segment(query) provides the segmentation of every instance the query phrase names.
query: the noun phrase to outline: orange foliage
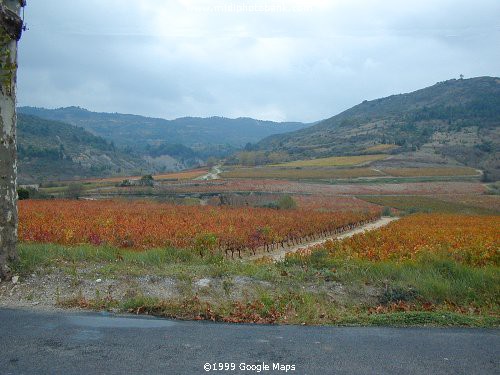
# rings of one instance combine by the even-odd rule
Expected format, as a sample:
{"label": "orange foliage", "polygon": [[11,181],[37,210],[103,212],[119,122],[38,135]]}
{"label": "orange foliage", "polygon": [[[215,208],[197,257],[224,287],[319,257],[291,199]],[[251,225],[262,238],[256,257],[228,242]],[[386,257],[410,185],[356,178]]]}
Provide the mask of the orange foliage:
{"label": "orange foliage", "polygon": [[339,213],[302,210],[278,210],[259,208],[247,208],[192,206],[178,206],[170,204],[141,201],[81,201],[55,200],[45,201],[28,200],[19,202],[19,237],[21,241],[52,243],[71,245],[86,243],[97,245],[105,244],[113,246],[145,249],[166,247],[187,248],[194,248],[214,238],[216,247],[240,251],[245,248],[255,248],[275,243],[303,238],[307,236],[331,233],[339,228],[374,219],[379,215],[377,210],[352,213],[346,212]]}
{"label": "orange foliage", "polygon": [[392,259],[399,260],[416,258],[419,254],[427,252],[447,254],[459,261],[468,264],[480,266],[500,263],[500,216],[477,216],[434,214],[421,214],[406,217],[378,230],[356,235],[342,241],[329,241],[324,246],[333,254],[346,254],[354,257],[375,260],[383,260]]}

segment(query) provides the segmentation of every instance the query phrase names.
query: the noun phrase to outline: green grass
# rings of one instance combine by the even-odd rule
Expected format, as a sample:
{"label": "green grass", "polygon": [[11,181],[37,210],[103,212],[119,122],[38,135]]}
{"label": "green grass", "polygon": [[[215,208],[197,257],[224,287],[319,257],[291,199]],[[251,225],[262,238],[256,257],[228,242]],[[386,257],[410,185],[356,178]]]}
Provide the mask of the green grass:
{"label": "green grass", "polygon": [[[202,258],[187,250],[165,249],[137,252],[104,247],[81,246],[70,248],[58,245],[19,244],[20,259],[15,268],[22,277],[34,273],[53,272],[53,268],[61,270],[73,278],[87,278],[94,281],[97,277],[106,279],[139,278],[145,275],[173,277],[184,285],[183,298],[164,300],[145,296],[141,294],[120,300],[104,293],[87,300],[80,295],[58,302],[62,306],[71,307],[76,306],[97,310],[113,308],[125,311],[186,319],[205,319],[221,321],[239,322],[335,325],[446,326],[495,327],[499,325],[500,273],[498,266],[471,267],[434,254],[424,254],[416,260],[400,262],[390,261],[380,262],[332,257],[327,251],[315,251],[308,257],[292,257],[278,264],[256,263],[229,260],[219,255]],[[191,287],[194,280],[207,277],[219,280],[224,287],[224,296],[209,290],[200,295]],[[241,300],[230,299],[229,295],[234,286],[234,277],[244,276],[257,282],[247,287],[248,296]],[[392,309],[402,301],[409,310],[403,312]],[[342,285],[342,294],[336,294],[335,288]]]}
{"label": "green grass", "polygon": [[474,327],[479,328],[498,327],[500,321],[498,318],[487,316],[469,315],[454,313],[446,311],[431,312],[419,311],[414,311],[410,312],[402,312],[383,314],[364,314],[345,318],[338,323],[348,325],[377,326],[410,327],[432,326],[430,327]]}
{"label": "green grass", "polygon": [[436,198],[424,196],[405,196],[358,196],[360,199],[383,206],[390,207],[410,213],[420,212],[431,213],[435,212],[442,213],[450,213],[487,215],[498,214],[498,210],[469,206],[461,203],[444,201]]}
{"label": "green grass", "polygon": [[312,253],[311,257],[301,258],[289,257],[285,263],[286,271],[294,277],[304,281],[322,279],[337,281],[347,283],[368,284],[388,290],[407,292],[414,298],[418,298],[434,304],[441,304],[448,302],[460,305],[494,306],[498,309],[500,294],[500,269],[496,266],[491,266],[479,268],[467,266],[446,258],[431,254],[423,254],[418,261],[394,262],[396,261],[375,262],[331,257],[328,252],[320,250]]}
{"label": "green grass", "polygon": [[136,276],[147,274],[154,274],[163,276],[186,277],[192,278],[201,277],[221,277],[229,275],[254,276],[264,280],[274,281],[279,275],[277,270],[271,265],[259,265],[248,262],[229,261],[221,254],[212,255],[202,258],[191,250],[169,248],[144,251],[137,252],[110,247],[86,245],[71,247],[53,244],[20,243],[18,247],[19,261],[14,265],[15,271],[22,275],[27,275],[37,270],[70,265],[83,266],[87,264],[99,264],[99,273],[105,276],[113,278],[125,274]]}

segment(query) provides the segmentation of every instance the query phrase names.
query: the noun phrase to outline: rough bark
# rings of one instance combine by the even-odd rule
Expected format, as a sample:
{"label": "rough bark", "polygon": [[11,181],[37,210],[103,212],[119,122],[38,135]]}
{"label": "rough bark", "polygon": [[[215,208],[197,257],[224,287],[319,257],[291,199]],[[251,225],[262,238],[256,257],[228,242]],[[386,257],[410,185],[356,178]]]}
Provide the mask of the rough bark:
{"label": "rough bark", "polygon": [[12,276],[9,263],[17,259],[17,225],[18,221],[17,206],[17,180],[16,143],[16,85],[17,63],[17,42],[22,32],[22,22],[18,15],[25,1],[15,0],[0,0],[0,279],[5,280]]}

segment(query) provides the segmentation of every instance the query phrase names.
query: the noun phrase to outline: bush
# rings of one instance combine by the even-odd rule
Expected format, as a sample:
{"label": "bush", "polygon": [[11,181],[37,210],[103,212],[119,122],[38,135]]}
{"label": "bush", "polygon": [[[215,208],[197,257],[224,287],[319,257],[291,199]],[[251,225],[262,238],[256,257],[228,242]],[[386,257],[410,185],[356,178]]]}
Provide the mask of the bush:
{"label": "bush", "polygon": [[154,179],[152,175],[143,175],[139,181],[139,184],[143,186],[153,186],[154,184]]}
{"label": "bush", "polygon": [[67,188],[66,193],[66,197],[72,199],[77,199],[82,196],[83,192],[83,185],[80,183],[71,183]]}
{"label": "bush", "polygon": [[116,186],[121,187],[128,187],[132,186],[132,184],[130,180],[126,179],[124,180]]}
{"label": "bush", "polygon": [[278,201],[277,205],[279,209],[293,209],[297,208],[297,205],[294,199],[289,195],[285,195]]}
{"label": "bush", "polygon": [[392,211],[390,207],[385,206],[382,211],[382,216],[392,216]]}
{"label": "bush", "polygon": [[18,188],[17,192],[18,194],[18,199],[21,200],[25,200],[30,198],[30,191],[24,188]]}

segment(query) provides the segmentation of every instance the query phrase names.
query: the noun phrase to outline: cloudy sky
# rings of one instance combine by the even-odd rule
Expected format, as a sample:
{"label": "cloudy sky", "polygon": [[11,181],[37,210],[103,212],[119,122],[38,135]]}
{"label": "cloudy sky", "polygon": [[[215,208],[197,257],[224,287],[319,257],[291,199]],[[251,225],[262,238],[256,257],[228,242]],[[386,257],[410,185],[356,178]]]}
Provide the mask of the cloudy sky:
{"label": "cloudy sky", "polygon": [[500,0],[159,0],[29,0],[24,16],[30,30],[23,35],[20,46],[18,104],[52,108],[75,105],[95,111],[130,113],[167,118],[219,115],[229,117],[247,116],[262,119],[302,121],[313,121],[329,117],[362,101],[414,90],[463,74],[467,77],[500,75]]}

